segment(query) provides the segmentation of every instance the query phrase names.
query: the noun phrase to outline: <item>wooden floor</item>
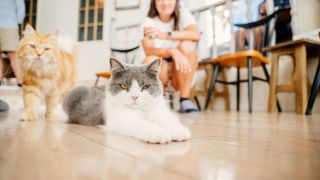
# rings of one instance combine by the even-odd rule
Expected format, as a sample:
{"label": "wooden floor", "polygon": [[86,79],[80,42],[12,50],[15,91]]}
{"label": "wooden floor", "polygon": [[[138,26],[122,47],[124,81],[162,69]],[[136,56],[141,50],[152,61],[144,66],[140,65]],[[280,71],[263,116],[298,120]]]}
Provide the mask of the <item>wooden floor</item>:
{"label": "wooden floor", "polygon": [[163,180],[184,179],[224,179],[228,180],[237,179],[297,179],[301,180],[312,179],[320,179],[320,114],[315,114],[310,117],[289,113],[274,114],[260,113],[254,113],[250,115],[246,113],[205,112],[181,115],[184,124],[191,128],[192,134],[192,139],[185,142],[177,142],[164,145],[157,145],[147,144],[135,139],[121,136],[106,132],[103,128],[89,127],[66,124],[62,122],[40,120],[33,122],[19,121],[21,110],[13,110],[9,113],[0,115],[0,180],[24,180],[97,179],[141,179],[152,180],[159,179]]}

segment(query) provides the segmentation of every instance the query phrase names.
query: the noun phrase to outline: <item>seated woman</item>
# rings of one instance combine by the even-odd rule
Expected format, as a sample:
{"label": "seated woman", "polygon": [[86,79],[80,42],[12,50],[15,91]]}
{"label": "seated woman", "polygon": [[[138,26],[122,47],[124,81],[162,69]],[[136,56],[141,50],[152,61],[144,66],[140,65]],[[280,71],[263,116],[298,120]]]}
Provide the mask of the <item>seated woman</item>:
{"label": "seated woman", "polygon": [[200,35],[194,18],[190,12],[186,9],[180,9],[179,4],[179,0],[152,0],[148,14],[148,16],[144,21],[142,25],[142,45],[145,56],[144,63],[149,63],[158,58],[162,59],[161,67],[159,77],[165,87],[168,83],[170,79],[173,87],[180,92],[180,106],[181,112],[191,112],[198,111],[197,108],[189,98],[190,97],[191,85],[194,74],[198,66],[197,54],[195,46],[195,42],[199,41]]}

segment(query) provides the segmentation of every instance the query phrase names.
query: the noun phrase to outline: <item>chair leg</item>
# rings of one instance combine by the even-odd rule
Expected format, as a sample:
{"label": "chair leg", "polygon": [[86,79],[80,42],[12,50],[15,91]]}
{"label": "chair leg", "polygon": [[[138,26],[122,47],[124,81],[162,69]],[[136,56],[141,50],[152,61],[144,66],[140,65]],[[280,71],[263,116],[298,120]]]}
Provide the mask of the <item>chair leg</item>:
{"label": "chair leg", "polygon": [[239,113],[240,107],[240,69],[238,66],[237,71],[237,82],[236,87],[237,93],[236,91],[237,95],[236,93],[237,97],[237,110]]}
{"label": "chair leg", "polygon": [[252,113],[252,94],[253,86],[252,88],[253,84],[252,69],[252,58],[250,57],[248,57],[248,100],[249,108],[249,112]]}
{"label": "chair leg", "polygon": [[220,69],[220,64],[215,64],[214,66],[213,64],[213,69],[214,69],[212,74],[211,79],[209,90],[207,96],[205,106],[205,110],[207,110],[212,94],[214,90],[214,88],[215,82],[218,76],[218,73]]}
{"label": "chair leg", "polygon": [[306,113],[304,114],[308,115],[311,115],[312,113],[312,109],[316,99],[318,91],[320,90],[320,58],[319,61],[316,73],[312,86],[310,93],[310,94],[307,106]]}
{"label": "chair leg", "polygon": [[201,111],[201,107],[197,96],[194,96],[195,101],[197,106],[199,110],[200,111]]}
{"label": "chair leg", "polygon": [[98,75],[97,77],[94,85],[97,86],[98,85],[99,77]]}
{"label": "chair leg", "polygon": [[[269,84],[269,78],[270,80],[268,72],[266,68],[265,64],[262,64],[262,66],[264,73],[266,77],[266,79],[268,82]],[[279,101],[277,97],[276,99],[277,103],[277,106],[278,112],[282,112],[282,109]]]}

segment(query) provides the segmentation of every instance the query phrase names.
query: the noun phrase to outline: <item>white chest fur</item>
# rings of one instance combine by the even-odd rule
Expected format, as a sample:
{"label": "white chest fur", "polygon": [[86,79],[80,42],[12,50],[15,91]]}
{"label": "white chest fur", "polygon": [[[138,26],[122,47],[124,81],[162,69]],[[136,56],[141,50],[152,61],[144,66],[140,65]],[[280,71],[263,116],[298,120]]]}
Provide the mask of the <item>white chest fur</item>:
{"label": "white chest fur", "polygon": [[51,91],[53,86],[52,81],[45,79],[46,80],[41,80],[40,85],[41,90],[46,94],[47,94]]}

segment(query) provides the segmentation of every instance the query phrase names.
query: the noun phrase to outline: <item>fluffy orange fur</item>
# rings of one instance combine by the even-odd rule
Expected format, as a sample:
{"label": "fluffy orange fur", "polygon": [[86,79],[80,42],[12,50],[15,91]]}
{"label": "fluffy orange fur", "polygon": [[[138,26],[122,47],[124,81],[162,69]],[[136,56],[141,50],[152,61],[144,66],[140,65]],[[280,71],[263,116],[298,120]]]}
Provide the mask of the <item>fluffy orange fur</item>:
{"label": "fluffy orange fur", "polygon": [[17,49],[17,53],[23,77],[23,89],[24,113],[22,119],[27,120],[37,120],[37,112],[40,102],[40,97],[44,94],[46,106],[46,111],[45,115],[47,119],[53,117],[53,110],[63,99],[66,94],[75,84],[77,80],[75,53],[69,53],[60,48],[57,42],[58,36],[58,31],[47,35],[42,35],[38,33],[29,25],[27,25],[24,32],[24,36],[21,40]]}

